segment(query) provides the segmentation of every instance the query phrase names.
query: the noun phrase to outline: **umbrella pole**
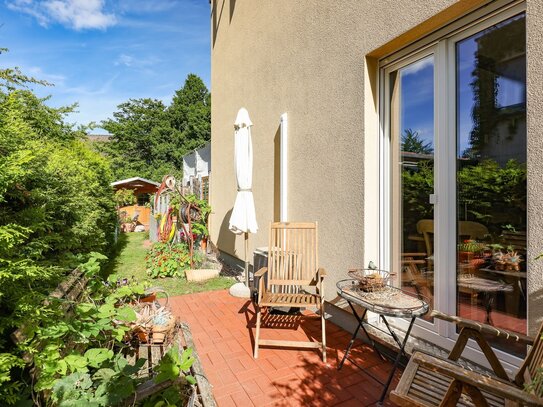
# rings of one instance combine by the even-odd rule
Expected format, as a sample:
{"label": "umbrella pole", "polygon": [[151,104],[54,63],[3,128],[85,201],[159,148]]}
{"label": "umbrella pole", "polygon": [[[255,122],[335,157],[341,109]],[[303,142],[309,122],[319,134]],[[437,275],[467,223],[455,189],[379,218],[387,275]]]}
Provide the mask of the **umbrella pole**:
{"label": "umbrella pole", "polygon": [[246,286],[249,287],[249,270],[248,251],[248,234],[246,231],[245,233],[245,278]]}

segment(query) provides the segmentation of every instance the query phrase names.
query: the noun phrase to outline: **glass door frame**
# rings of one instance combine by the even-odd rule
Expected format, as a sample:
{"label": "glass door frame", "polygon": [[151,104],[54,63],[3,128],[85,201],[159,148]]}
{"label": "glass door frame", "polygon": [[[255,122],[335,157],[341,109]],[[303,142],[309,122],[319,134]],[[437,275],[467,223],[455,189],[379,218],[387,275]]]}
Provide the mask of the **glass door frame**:
{"label": "glass door frame", "polygon": [[[476,18],[467,16],[465,21],[454,22],[452,31],[428,39],[417,48],[408,53],[404,50],[381,61],[379,68],[380,159],[380,265],[389,271],[394,264],[392,249],[394,236],[394,227],[399,227],[392,224],[392,173],[390,129],[390,74],[428,55],[434,55],[434,188],[434,308],[456,316],[456,271],[457,267],[456,182],[457,133],[456,100],[456,46],[458,42],[498,23],[526,11],[526,3],[518,1],[514,2],[498,1],[494,10],[489,10],[487,14],[474,13]],[[447,349],[451,349],[458,337],[455,325],[441,320],[434,320],[434,324],[419,319],[413,329],[413,334]],[[486,359],[474,341],[470,339],[463,356],[487,366]],[[493,348],[496,354],[511,370],[520,365],[523,360],[504,352]],[[407,321],[398,320],[397,325],[401,328],[407,328]]]}

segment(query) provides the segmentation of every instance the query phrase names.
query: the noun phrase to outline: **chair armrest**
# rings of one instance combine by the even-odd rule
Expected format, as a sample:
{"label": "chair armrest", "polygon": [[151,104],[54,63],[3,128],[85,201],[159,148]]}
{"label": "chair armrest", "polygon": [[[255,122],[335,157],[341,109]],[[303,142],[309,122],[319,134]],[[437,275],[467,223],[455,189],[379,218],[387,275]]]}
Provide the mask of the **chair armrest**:
{"label": "chair armrest", "polygon": [[482,391],[508,399],[508,400],[517,401],[529,406],[541,406],[542,400],[539,398],[526,392],[507,382],[497,379],[475,372],[467,370],[449,361],[418,352],[412,356],[412,360],[408,363],[415,363],[426,368],[475,387]]}
{"label": "chair armrest", "polygon": [[528,345],[532,345],[534,341],[534,338],[521,334],[513,332],[475,321],[456,316],[449,315],[433,309],[431,316],[443,320],[454,323],[462,328],[469,328],[485,334]]}
{"label": "chair armrest", "polygon": [[267,267],[263,267],[260,269],[255,273],[254,272],[254,277],[262,277],[266,272],[267,274],[268,269]]}
{"label": "chair armrest", "polygon": [[319,268],[317,272],[319,279],[321,279],[327,276],[327,273],[325,269],[323,268]]}

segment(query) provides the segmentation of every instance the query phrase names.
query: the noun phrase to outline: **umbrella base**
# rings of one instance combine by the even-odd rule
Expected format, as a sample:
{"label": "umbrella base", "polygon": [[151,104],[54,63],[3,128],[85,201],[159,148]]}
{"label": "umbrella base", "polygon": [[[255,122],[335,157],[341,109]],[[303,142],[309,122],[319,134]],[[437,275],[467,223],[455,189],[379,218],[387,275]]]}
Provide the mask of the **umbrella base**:
{"label": "umbrella base", "polygon": [[240,282],[237,283],[230,287],[229,292],[232,296],[240,298],[250,298],[251,292],[250,288],[245,285],[244,283]]}

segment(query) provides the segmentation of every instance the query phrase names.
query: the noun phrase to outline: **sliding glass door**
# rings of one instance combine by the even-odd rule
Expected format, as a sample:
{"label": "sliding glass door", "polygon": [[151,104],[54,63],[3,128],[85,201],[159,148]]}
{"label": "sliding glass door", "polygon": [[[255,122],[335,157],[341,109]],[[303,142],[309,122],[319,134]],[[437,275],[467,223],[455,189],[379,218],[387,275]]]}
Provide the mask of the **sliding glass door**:
{"label": "sliding glass door", "polygon": [[[517,332],[526,334],[526,220],[527,195],[526,172],[526,34],[525,14],[519,14],[454,42],[456,86],[455,90],[457,161],[456,167],[457,273],[456,315],[465,317]],[[521,345],[503,350],[522,356],[525,350]],[[494,345],[501,349],[501,344],[498,340]]]}
{"label": "sliding glass door", "polygon": [[394,269],[403,271],[396,276],[398,285],[404,289],[426,298],[433,309],[434,287],[433,250],[434,244],[434,209],[430,199],[434,193],[435,95],[434,55],[432,51],[412,57],[388,72],[390,103],[390,154],[392,185],[391,213],[392,217]]}
{"label": "sliding glass door", "polygon": [[[526,221],[527,194],[526,171],[526,25],[523,9],[513,7],[435,40],[420,50],[392,61],[382,68],[382,184],[386,190],[382,214],[387,235],[384,261],[395,274],[395,285],[428,299],[431,308],[526,334],[527,301],[526,296]],[[454,339],[457,333],[450,326],[428,318],[418,324],[438,339],[447,338]],[[505,349],[498,340],[492,345],[514,356],[522,356],[526,350],[521,346]]]}

